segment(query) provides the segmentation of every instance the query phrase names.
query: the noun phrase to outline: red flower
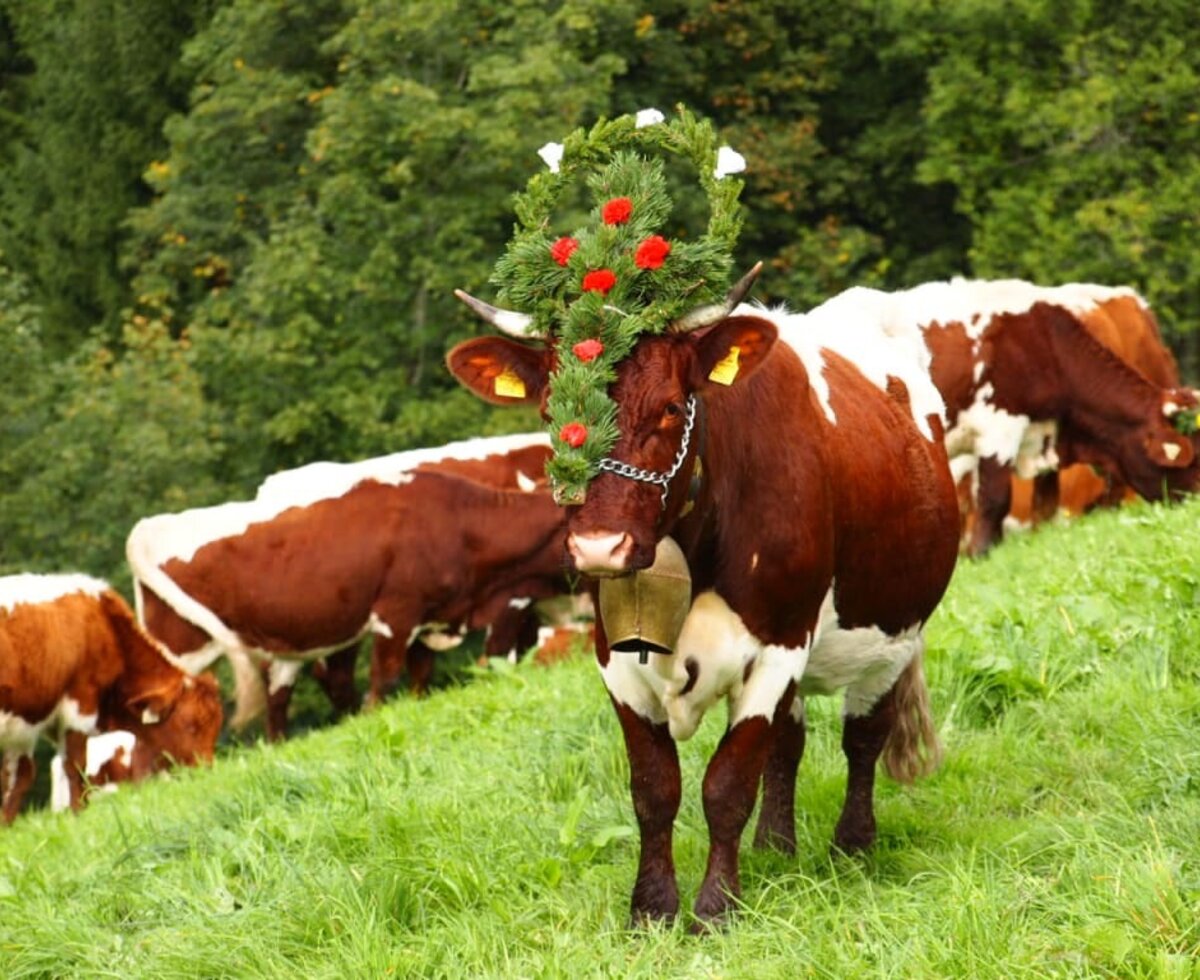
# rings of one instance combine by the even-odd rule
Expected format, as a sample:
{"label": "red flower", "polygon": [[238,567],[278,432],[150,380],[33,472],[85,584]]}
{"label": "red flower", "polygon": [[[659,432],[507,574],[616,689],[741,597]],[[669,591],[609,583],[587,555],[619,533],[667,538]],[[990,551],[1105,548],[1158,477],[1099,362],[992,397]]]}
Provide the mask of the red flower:
{"label": "red flower", "polygon": [[598,292],[606,296],[616,283],[615,273],[606,268],[587,272],[582,281],[582,290]]}
{"label": "red flower", "polygon": [[589,362],[603,353],[604,347],[601,341],[593,338],[582,341],[573,345],[572,350],[579,360],[585,362]]}
{"label": "red flower", "polygon": [[628,220],[632,212],[632,201],[626,197],[618,197],[610,200],[603,205],[601,214],[605,224],[621,224]]}
{"label": "red flower", "polygon": [[579,422],[573,422],[565,425],[560,429],[559,436],[561,440],[573,448],[579,448],[586,441],[588,434],[587,428]]}
{"label": "red flower", "polygon": [[635,263],[638,268],[654,270],[661,267],[671,250],[670,243],[657,234],[649,237],[640,243],[635,254]]}
{"label": "red flower", "polygon": [[555,241],[550,247],[550,253],[555,262],[561,266],[566,266],[570,257],[575,251],[579,245],[578,241],[568,236],[564,236]]}

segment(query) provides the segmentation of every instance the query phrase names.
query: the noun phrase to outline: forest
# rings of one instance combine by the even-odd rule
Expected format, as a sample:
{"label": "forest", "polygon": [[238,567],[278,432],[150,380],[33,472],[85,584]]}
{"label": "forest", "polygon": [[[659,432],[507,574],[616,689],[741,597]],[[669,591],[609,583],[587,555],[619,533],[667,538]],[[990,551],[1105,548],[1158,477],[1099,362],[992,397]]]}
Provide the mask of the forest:
{"label": "forest", "polygon": [[1200,248],[1200,23],[1186,0],[567,0],[305,0],[0,0],[0,572],[82,570],[126,584],[122,544],[140,516],[246,497],[266,474],[318,459],[348,460],[477,435],[535,428],[535,416],[487,407],[459,388],[442,365],[447,348],[484,328],[453,297],[455,287],[491,297],[490,273],[513,227],[512,197],[542,165],[537,149],[603,117],[681,104],[710,119],[747,162],[738,264],[766,263],[755,297],[804,310],[855,284],[895,289],[956,275],[1134,286],[1149,300],[1189,382],[1200,376]]}

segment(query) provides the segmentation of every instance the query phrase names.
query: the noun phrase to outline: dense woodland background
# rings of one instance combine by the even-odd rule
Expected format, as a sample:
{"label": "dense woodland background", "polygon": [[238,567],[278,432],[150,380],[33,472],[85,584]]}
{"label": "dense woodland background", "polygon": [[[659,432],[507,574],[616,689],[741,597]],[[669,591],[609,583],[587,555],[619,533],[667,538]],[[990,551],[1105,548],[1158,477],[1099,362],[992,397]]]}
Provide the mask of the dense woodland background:
{"label": "dense woodland background", "polygon": [[768,262],[757,296],[804,309],[855,283],[897,288],[958,274],[1133,285],[1150,299],[1189,379],[1197,379],[1200,311],[1200,27],[1193,0],[759,0],[504,0],[0,0],[0,571],[81,569],[123,582],[123,539],[139,516],[248,496],[265,474],[315,459],[349,459],[537,424],[523,412],[491,410],[458,389],[441,364],[448,346],[482,329],[451,295],[456,286],[491,297],[487,277],[512,228],[511,197],[541,165],[536,149],[601,116],[684,103],[709,117],[748,161],[742,263]]}

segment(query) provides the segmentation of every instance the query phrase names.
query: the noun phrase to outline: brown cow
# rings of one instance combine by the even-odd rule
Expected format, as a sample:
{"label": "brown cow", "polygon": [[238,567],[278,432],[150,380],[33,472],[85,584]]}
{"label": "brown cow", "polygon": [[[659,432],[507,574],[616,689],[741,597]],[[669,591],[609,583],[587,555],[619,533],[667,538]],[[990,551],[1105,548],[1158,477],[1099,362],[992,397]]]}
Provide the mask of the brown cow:
{"label": "brown cow", "polygon": [[[690,737],[705,710],[722,697],[729,699],[729,725],[703,779],[703,800],[712,848],[694,911],[701,921],[720,920],[739,894],[738,848],[762,781],[763,803],[755,842],[795,848],[794,788],[804,741],[803,695],[845,690],[843,748],[850,768],[846,800],[833,840],[848,852],[870,845],[876,833],[872,799],[876,761],[882,753],[892,775],[912,779],[937,753],[921,666],[923,626],[948,584],[957,555],[957,504],[942,439],[941,400],[929,381],[919,333],[889,335],[861,316],[806,316],[742,306],[729,316],[738,289],[713,313],[682,318],[689,331],[642,337],[620,364],[609,392],[616,404],[619,435],[611,457],[664,480],[668,489],[606,469],[591,480],[583,505],[568,507],[569,550],[577,570],[592,576],[620,576],[648,566],[663,535],[676,537],[689,562],[695,598],[675,651],[647,662],[610,649],[602,616],[596,626],[596,656],[624,733],[642,845],[631,905],[635,920],[674,917],[679,904],[671,841],[682,788],[675,740]],[[493,380],[502,375],[520,378],[527,400],[545,402],[557,349],[488,336],[460,344],[447,356],[451,372],[483,398],[502,403]],[[681,517],[699,456],[704,459],[695,505]],[[499,313],[491,321],[500,325],[516,315]]]}
{"label": "brown cow", "polygon": [[[532,490],[546,487],[545,464],[550,454],[549,436],[539,432],[464,440],[440,446],[405,451],[351,463],[316,462],[268,476],[256,491],[256,499],[294,506],[342,494],[365,478],[393,484],[415,470],[432,470],[461,476],[500,489]],[[534,604],[518,600],[486,626],[485,656],[512,656],[525,651],[537,641],[538,617]],[[354,676],[359,643],[314,662],[313,673],[339,714],[353,710],[358,700]],[[421,694],[432,671],[434,652],[449,649],[461,643],[466,626],[451,634],[435,627],[421,632],[407,651],[406,663],[413,688]],[[292,689],[302,665],[298,662],[273,659],[263,667],[269,686],[268,710],[277,718],[285,719]]]}
{"label": "brown cow", "polygon": [[[341,494],[286,508],[271,500],[246,501],[142,519],[129,534],[127,551],[146,628],[178,655],[200,663],[226,653],[263,660],[297,663],[326,656],[372,633],[371,701],[380,701],[403,671],[410,643],[432,623],[440,629],[482,628],[502,617],[515,598],[538,599],[566,591],[562,516],[546,491],[504,491],[445,473],[419,470],[397,476],[395,484],[363,479]],[[267,735],[280,738],[285,721],[274,704]],[[245,703],[246,686],[239,684],[239,717],[253,717],[254,707]]]}
{"label": "brown cow", "polygon": [[1176,431],[1171,422],[1180,411],[1197,407],[1196,393],[1150,380],[1093,336],[1104,316],[1134,300],[1132,291],[1083,284],[1046,288],[1015,280],[989,281],[951,280],[882,296],[893,322],[920,325],[932,356],[931,375],[946,403],[948,424],[946,443],[956,477],[973,476],[975,520],[967,551],[979,556],[1001,538],[1003,521],[1010,508],[1012,473],[1027,477],[1072,461],[1098,465],[1115,474],[1146,499],[1175,498],[1194,489],[1199,479],[1194,440]]}
{"label": "brown cow", "polygon": [[216,681],[207,675],[195,679],[168,661],[160,648],[142,632],[126,602],[103,581],[81,575],[17,575],[0,579],[0,745],[3,749],[3,821],[9,824],[15,817],[34,777],[34,748],[42,733],[55,739],[64,758],[70,806],[81,806],[88,734],[114,729],[128,729],[138,741],[133,776],[141,777],[174,761],[185,764],[211,760],[223,717]]}
{"label": "brown cow", "polygon": [[[1144,299],[1131,289],[1094,286],[1073,287],[1079,298],[1072,306],[1072,311],[1090,334],[1154,384],[1164,388],[1177,388],[1180,384],[1178,367],[1173,355],[1163,342],[1157,319]],[[1035,478],[1012,477],[1012,501],[1008,523],[1018,526],[1029,526],[1051,518],[1057,513],[1078,516],[1100,506],[1113,506],[1136,498],[1136,494],[1122,481],[1118,472],[1101,470],[1087,464],[1072,464],[1059,470],[1051,469]]]}

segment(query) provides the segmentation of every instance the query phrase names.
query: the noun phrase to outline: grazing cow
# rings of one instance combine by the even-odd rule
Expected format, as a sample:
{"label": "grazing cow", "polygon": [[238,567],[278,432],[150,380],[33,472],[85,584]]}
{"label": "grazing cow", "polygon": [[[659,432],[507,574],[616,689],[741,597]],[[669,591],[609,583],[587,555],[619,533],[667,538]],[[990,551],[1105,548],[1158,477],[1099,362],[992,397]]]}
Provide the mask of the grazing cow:
{"label": "grazing cow", "polygon": [[81,805],[88,735],[119,728],[132,732],[140,746],[133,775],[138,778],[174,762],[189,764],[211,760],[223,717],[217,682],[209,675],[194,678],[169,661],[139,627],[129,606],[107,583],[82,575],[17,575],[0,579],[0,746],[3,750],[3,822],[13,821],[34,777],[34,748],[42,733],[54,738],[65,761],[69,805],[76,810]]}
{"label": "grazing cow", "polygon": [[[549,437],[543,432],[476,438],[349,463],[317,462],[268,476],[256,491],[256,499],[277,501],[292,506],[340,495],[365,478],[393,483],[412,471],[430,469],[460,476],[501,489],[533,490],[546,487],[544,468],[550,453]],[[514,656],[536,643],[538,620],[535,605],[518,597],[486,626],[485,652],[486,656]],[[353,710],[358,700],[354,677],[358,642],[313,663],[313,672],[339,714]],[[413,689],[422,693],[432,672],[434,652],[450,649],[461,643],[467,627],[461,623],[459,631],[450,633],[431,625],[418,635],[405,656]],[[301,666],[300,662],[273,659],[263,667],[267,674],[271,709],[276,716],[286,718],[286,707]],[[244,664],[237,676],[245,681],[249,676]]]}
{"label": "grazing cow", "polygon": [[[671,834],[682,794],[676,740],[690,737],[704,711],[723,696],[729,700],[729,725],[703,779],[703,801],[711,842],[707,869],[694,909],[701,922],[720,921],[739,893],[738,844],[762,783],[763,803],[755,842],[795,849],[794,788],[804,741],[803,696],[845,690],[843,745],[849,768],[847,795],[833,840],[845,852],[867,847],[875,838],[874,769],[882,753],[891,774],[909,780],[930,765],[937,751],[922,669],[923,627],[947,587],[957,556],[957,503],[942,438],[941,399],[929,380],[919,334],[882,331],[860,313],[797,315],[734,304],[749,285],[747,276],[722,305],[680,319],[663,335],[642,335],[618,366],[609,394],[617,407],[618,437],[611,456],[641,475],[627,480],[622,467],[605,468],[590,481],[583,504],[567,507],[569,552],[577,570],[592,577],[623,576],[651,565],[658,541],[671,534],[687,556],[695,598],[673,655],[656,654],[650,662],[610,649],[602,614],[596,624],[596,655],[626,741],[641,848],[631,907],[635,921],[674,917],[679,906]],[[452,373],[483,398],[496,402],[545,401],[561,350],[486,336],[457,345],[446,358]],[[519,377],[524,397],[508,400],[496,393],[496,377]],[[521,315],[472,303],[499,327]]]}
{"label": "grazing cow", "polygon": [[[971,475],[975,517],[967,551],[979,556],[1000,539],[1011,496],[1011,475],[1028,477],[1076,461],[1101,466],[1148,499],[1174,498],[1195,488],[1198,478],[1194,441],[1173,428],[1172,420],[1180,411],[1197,407],[1195,392],[1164,383],[1174,377],[1168,355],[1160,349],[1151,377],[1131,365],[1153,364],[1155,352],[1121,348],[1124,358],[1096,338],[1141,302],[1132,291],[1083,284],[1045,288],[1014,280],[976,281],[956,279],[877,296],[891,324],[920,326],[931,353],[931,375],[946,403],[948,424],[946,442],[955,476]],[[1139,346],[1152,346],[1158,331],[1152,323],[1140,332]],[[830,302],[853,302],[854,289]],[[1041,511],[1054,511],[1053,502],[1040,504]]]}
{"label": "grazing cow", "polygon": [[[292,667],[345,649],[367,634],[374,636],[370,702],[380,701],[403,671],[410,643],[432,623],[440,630],[482,628],[502,618],[515,600],[533,600],[565,592],[564,522],[548,491],[503,490],[434,469],[419,469],[383,479],[359,479],[342,492],[293,507],[273,497],[145,518],[128,535],[127,554],[138,592],[140,613],[149,631],[180,657],[202,662],[228,652],[236,668],[250,658]],[[269,738],[283,736],[287,704],[273,698],[267,722]],[[238,718],[251,718],[259,706],[246,703],[252,688],[239,682]]]}

